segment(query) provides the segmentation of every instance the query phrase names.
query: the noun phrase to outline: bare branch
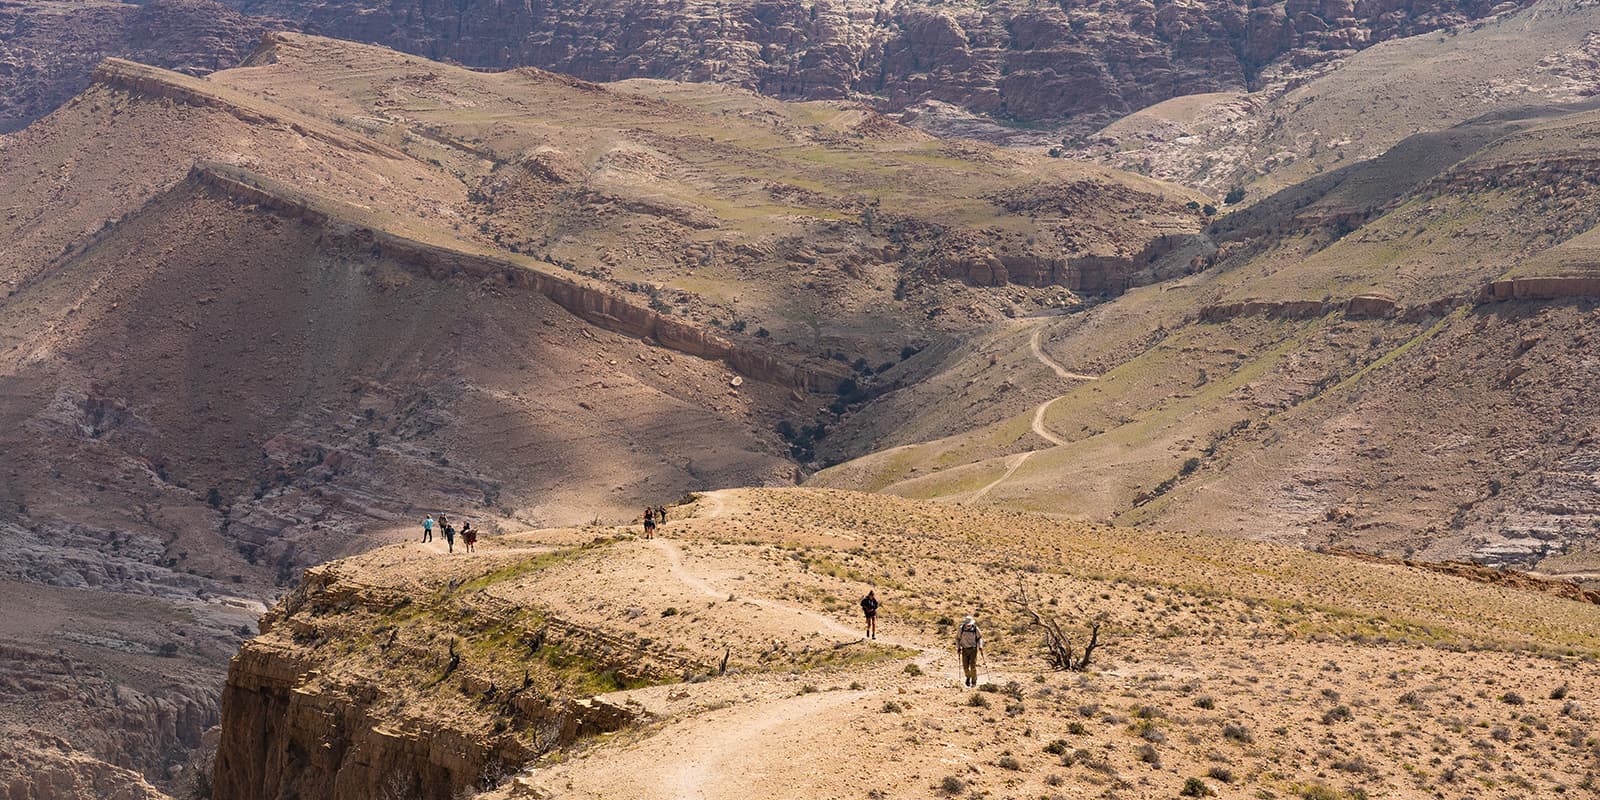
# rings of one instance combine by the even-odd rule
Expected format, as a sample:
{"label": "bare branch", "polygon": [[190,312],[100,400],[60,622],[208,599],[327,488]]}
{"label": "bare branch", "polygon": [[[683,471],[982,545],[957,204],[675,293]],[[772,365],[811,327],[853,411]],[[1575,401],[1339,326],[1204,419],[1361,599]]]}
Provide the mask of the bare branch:
{"label": "bare branch", "polygon": [[1043,643],[1047,660],[1054,670],[1080,671],[1086,668],[1095,649],[1099,646],[1098,634],[1105,617],[1098,617],[1091,623],[1088,642],[1080,658],[1075,655],[1075,649],[1071,639],[1054,617],[1041,612],[1037,606],[1030,598],[1027,586],[1021,575],[1017,575],[1017,592],[1008,600],[1031,618],[1033,626],[1041,629],[1044,635]]}

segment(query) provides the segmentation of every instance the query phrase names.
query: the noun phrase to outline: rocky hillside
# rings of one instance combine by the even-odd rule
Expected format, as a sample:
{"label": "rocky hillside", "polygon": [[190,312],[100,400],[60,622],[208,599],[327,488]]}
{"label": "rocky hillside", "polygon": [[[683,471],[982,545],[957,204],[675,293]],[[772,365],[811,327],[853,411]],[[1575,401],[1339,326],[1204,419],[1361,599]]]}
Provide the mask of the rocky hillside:
{"label": "rocky hillside", "polygon": [[[265,634],[247,643],[230,668],[214,781],[218,800],[319,797],[641,798],[791,796],[918,798],[967,795],[1185,797],[1419,798],[1492,784],[1543,797],[1570,793],[1587,778],[1594,747],[1583,735],[1599,685],[1582,663],[1600,651],[1600,607],[1557,596],[1433,572],[1228,539],[1091,526],[1045,517],[850,493],[795,490],[719,490],[674,508],[658,539],[639,540],[636,527],[585,526],[490,537],[475,554],[452,555],[412,541],[320,567],[264,620]],[[952,625],[975,613],[986,636],[980,687],[961,688]],[[1030,610],[1057,622],[1079,658],[1095,643],[1083,671],[1051,669]],[[877,639],[863,639],[855,601],[872,588],[883,599]]]}
{"label": "rocky hillside", "polygon": [[1360,4],[1336,0],[1255,4],[1220,2],[1155,5],[1117,0],[1061,7],[1009,0],[987,4],[900,2],[866,8],[827,2],[800,4],[764,2],[659,4],[643,2],[554,5],[490,3],[372,3],[365,0],[234,0],[235,14],[205,0],[165,0],[143,5],[14,0],[0,6],[0,75],[0,133],[49,111],[84,85],[90,68],[101,56],[114,55],[197,73],[234,65],[263,29],[293,25],[330,36],[380,44],[427,57],[491,69],[538,66],[601,82],[640,77],[720,82],[790,99],[863,99],[881,110],[914,109],[923,126],[1044,142],[1053,136],[1029,134],[1035,123],[1067,123],[1080,132],[1168,98],[1201,92],[1248,90],[1306,72],[1380,42],[1442,29],[1527,4],[1515,2],[1414,0]]}
{"label": "rocky hillside", "polygon": [[1391,41],[1329,66],[1308,80],[1271,81],[1249,93],[1227,92],[1177,98],[1136,112],[1073,144],[1067,154],[1138,171],[1205,190],[1220,198],[1237,186],[1251,200],[1378,156],[1415,133],[1446,130],[1470,120],[1538,115],[1559,104],[1592,104],[1600,85],[1600,8],[1585,0],[1541,0],[1521,8],[1497,6],[1498,14],[1436,34]]}
{"label": "rocky hillside", "polygon": [[1404,556],[1510,563],[1587,580],[1595,575],[1600,496],[1592,454],[1600,412],[1590,346],[1600,297],[1600,266],[1593,247],[1597,112],[1555,109],[1490,119],[1404,141],[1384,155],[1296,185],[1210,227],[1220,250],[1189,276],[1134,291],[1084,313],[1012,322],[905,367],[911,387],[876,400],[837,431],[827,447],[852,444],[875,452],[819,473],[813,483],[1155,526],[1174,526],[1317,546],[1355,547]]}
{"label": "rocky hillside", "polygon": [[88,85],[91,71],[104,57],[123,57],[196,76],[236,65],[252,51],[265,31],[284,28],[286,23],[262,17],[243,15],[211,0],[153,0],[147,3],[44,0],[10,0],[0,4],[0,134],[17,130],[61,105]]}
{"label": "rocky hillside", "polygon": [[535,70],[486,75],[372,47],[278,34],[243,67],[198,78],[116,59],[103,62],[86,92],[0,146],[0,444],[8,454],[7,480],[0,481],[0,527],[12,544],[0,560],[0,590],[36,609],[37,621],[6,626],[0,727],[29,754],[0,764],[1,782],[26,796],[99,797],[112,782],[131,792],[181,789],[217,715],[222,666],[258,613],[314,563],[411,537],[422,514],[443,512],[486,529],[630,518],[639,506],[715,486],[789,484],[803,476],[788,434],[830,418],[827,405],[862,402],[878,368],[937,335],[1153,280],[1158,255],[1203,226],[1192,193],[1148,178],[918,134],[856,105],[779,103],[738,89],[645,82],[596,85]]}
{"label": "rocky hillside", "polygon": [[864,7],[831,2],[647,3],[641,2],[522,5],[472,1],[451,5],[410,2],[377,4],[360,0],[234,0],[235,8],[290,19],[325,35],[379,43],[434,58],[494,69],[531,64],[598,81],[642,77],[724,82],[784,98],[862,98],[895,110],[931,103],[946,103],[966,112],[1022,122],[1052,122],[1069,118],[1108,119],[1171,97],[1205,91],[1251,88],[1269,64],[1298,70],[1384,41],[1450,26],[1519,5],[1488,0],[1380,2],[1173,3],[1164,5],[1106,0],[1070,6],[1017,2],[949,4],[905,1]]}

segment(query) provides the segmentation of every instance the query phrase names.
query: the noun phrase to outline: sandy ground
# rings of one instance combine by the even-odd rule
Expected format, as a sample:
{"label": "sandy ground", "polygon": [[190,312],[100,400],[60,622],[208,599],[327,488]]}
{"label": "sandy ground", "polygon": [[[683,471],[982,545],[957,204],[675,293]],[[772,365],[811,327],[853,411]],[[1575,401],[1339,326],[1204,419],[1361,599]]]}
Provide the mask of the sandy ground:
{"label": "sandy ground", "polygon": [[[598,527],[533,531],[483,540],[478,554],[445,556],[414,541],[334,565],[356,581],[422,590],[441,581],[457,582],[587,544],[578,554],[481,589],[487,599],[537,605],[562,618],[705,663],[731,653],[727,675],[605,693],[600,700],[640,710],[644,722],[548,757],[484,797],[667,798],[965,796],[1171,798],[1186,790],[1233,797],[1545,797],[1581,790],[1592,767],[1591,706],[1600,695],[1600,607],[1417,571],[1210,537],[1126,534],[1019,514],[838,492],[731,490],[700,494],[691,506],[677,506],[656,540],[642,540],[636,530]],[[1087,618],[1105,619],[1100,648],[1083,672],[1050,670],[1011,588],[1020,584],[1082,644]],[[985,628],[987,651],[978,692],[959,682],[950,620],[975,612]],[[855,601],[870,586],[885,600],[878,641],[864,642]]]}

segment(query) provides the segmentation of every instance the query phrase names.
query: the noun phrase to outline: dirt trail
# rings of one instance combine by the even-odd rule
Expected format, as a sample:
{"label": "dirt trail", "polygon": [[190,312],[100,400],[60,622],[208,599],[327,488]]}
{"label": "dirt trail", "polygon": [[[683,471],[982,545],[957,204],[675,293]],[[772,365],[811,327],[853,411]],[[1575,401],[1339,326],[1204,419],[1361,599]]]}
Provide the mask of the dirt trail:
{"label": "dirt trail", "polygon": [[[789,756],[815,736],[835,737],[849,725],[852,718],[884,697],[899,696],[903,686],[931,686],[943,689],[958,687],[958,667],[954,652],[897,636],[881,635],[876,642],[915,650],[922,675],[903,675],[896,663],[874,667],[879,672],[897,676],[893,683],[876,689],[789,693],[746,700],[723,709],[674,721],[659,733],[638,744],[609,754],[601,761],[578,762],[525,776],[526,785],[561,786],[558,797],[623,797],[708,800],[740,800],[752,796],[779,796],[797,777],[809,783],[826,783],[829,768],[814,759],[797,760]],[[659,537],[645,543],[664,558],[673,578],[713,599],[729,595],[686,565],[679,542]],[[740,595],[744,601],[773,612],[800,616],[815,624],[819,633],[838,637],[847,643],[861,641],[862,631],[823,614],[775,600]],[[706,505],[698,509],[693,519],[714,519],[728,510],[716,493],[705,493]]]}
{"label": "dirt trail", "polygon": [[[905,671],[904,662],[896,660],[864,666],[860,676],[871,688],[796,691],[800,682],[753,681],[752,676],[728,677],[723,693],[737,700],[707,713],[691,713],[674,720],[670,694],[647,699],[638,693],[661,695],[662,687],[627,690],[605,697],[612,702],[642,701],[669,717],[666,726],[649,738],[608,751],[603,758],[581,759],[528,772],[516,782],[528,790],[561,797],[738,800],[753,796],[785,796],[796,785],[827,787],[838,778],[826,759],[795,759],[792,754],[830,748],[856,734],[862,715],[874,714],[886,699],[904,700],[907,690],[962,691],[954,646],[883,632],[875,642],[913,650],[919,670]],[[724,599],[731,593],[694,567],[700,562],[676,540],[666,537],[636,543],[663,559],[671,578],[709,598]],[[800,618],[816,627],[817,632],[846,644],[862,642],[862,629],[823,613],[775,599],[749,596],[750,586],[741,586],[740,600],[777,615]],[[737,495],[706,491],[686,520],[715,520],[738,506]],[[1013,676],[983,666],[983,680],[1003,680]],[[831,679],[842,684],[851,676],[837,675]],[[891,613],[879,623],[893,625]],[[1029,454],[1018,454],[1018,464]]]}
{"label": "dirt trail", "polygon": [[[801,617],[815,624],[819,633],[841,637],[844,642],[862,640],[864,628],[850,626],[826,615],[778,601],[762,598],[739,595],[742,601],[772,612]],[[701,577],[693,574],[684,566],[682,552],[676,543],[669,539],[657,538],[649,542],[666,558],[671,575],[710,598],[719,599],[728,597],[731,592],[717,588]],[[929,651],[922,644],[890,635],[880,635],[874,642],[902,647],[920,652],[926,655]]]}
{"label": "dirt trail", "polygon": [[1031,426],[1034,433],[1050,442],[1054,447],[1066,444],[1065,440],[1058,437],[1049,431],[1044,424],[1044,419],[1049,408],[1052,404],[1062,397],[1058,396],[1039,405],[1035,411]]}
{"label": "dirt trail", "polygon": [[1068,370],[1044,353],[1042,349],[1042,335],[1043,327],[1041,323],[1033,332],[1030,338],[1030,351],[1037,360],[1052,370],[1059,378],[1071,380],[1099,380],[1097,376],[1073,372]]}
{"label": "dirt trail", "polygon": [[[987,495],[990,490],[1009,479],[1036,451],[1028,451],[1011,456],[1007,470],[998,478],[975,492],[961,502],[970,503],[976,501]],[[1035,426],[1039,424],[1036,414]]]}
{"label": "dirt trail", "polygon": [[[1032,332],[1029,345],[1031,353],[1040,363],[1054,372],[1057,377],[1067,380],[1098,380],[1097,376],[1072,372],[1066,369],[1043,352],[1041,344],[1043,324]],[[1029,458],[1044,449],[1037,449],[1007,456],[1007,469],[1000,477],[967,496],[960,498],[958,502],[971,503],[983,498],[994,488],[1010,479]],[[1031,429],[1034,434],[1050,443],[1052,447],[1066,445],[1067,441],[1051,432],[1045,425],[1045,418],[1051,405],[1066,395],[1058,395],[1047,400],[1036,407],[1031,422]],[[940,498],[948,502],[949,498]],[[886,489],[894,488],[892,484]],[[929,473],[935,475],[940,472]]]}
{"label": "dirt trail", "polygon": [[758,704],[742,710],[721,724],[691,721],[683,737],[672,737],[688,744],[683,753],[661,777],[659,784],[669,797],[740,800],[750,797],[752,771],[761,771],[755,765],[771,761],[772,754],[786,750],[774,742],[798,727],[802,720],[826,714],[865,696],[867,692],[855,691],[805,695]]}

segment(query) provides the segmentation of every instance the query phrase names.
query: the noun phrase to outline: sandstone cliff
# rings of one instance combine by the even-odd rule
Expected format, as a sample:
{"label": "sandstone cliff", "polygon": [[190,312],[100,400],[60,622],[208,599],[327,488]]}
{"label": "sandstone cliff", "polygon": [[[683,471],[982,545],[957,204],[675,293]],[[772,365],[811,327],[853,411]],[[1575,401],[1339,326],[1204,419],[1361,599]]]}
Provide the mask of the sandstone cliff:
{"label": "sandstone cliff", "polygon": [[[283,796],[351,800],[380,797],[455,798],[465,790],[488,788],[540,753],[583,737],[617,729],[633,720],[629,711],[592,700],[582,688],[603,672],[609,682],[646,682],[681,673],[686,664],[549,618],[538,609],[501,602],[482,591],[528,569],[514,563],[506,570],[478,576],[469,591],[457,593],[455,584],[440,587],[430,596],[410,596],[356,582],[331,566],[310,571],[299,589],[262,622],[263,634],[234,658],[222,699],[222,735],[216,757],[214,795],[219,800],[269,800]],[[469,608],[466,626],[455,623],[456,615]]]}
{"label": "sandstone cliff", "polygon": [[780,97],[822,98],[867,97],[894,109],[940,100],[980,114],[1027,121],[1119,115],[1176,95],[1250,86],[1265,65],[1287,57],[1301,67],[1383,42],[1480,17],[1503,6],[1487,0],[1385,0],[1373,4],[1337,0],[1298,0],[1250,5],[1222,2],[1165,5],[1117,0],[1058,7],[1016,2],[979,5],[900,2],[874,7],[832,2],[640,2],[518,5],[477,1],[446,5],[412,2],[378,4],[362,0],[233,0],[244,11],[288,18],[322,34],[383,44],[422,55],[490,68],[534,65],[597,80],[645,77],[728,82]]}

